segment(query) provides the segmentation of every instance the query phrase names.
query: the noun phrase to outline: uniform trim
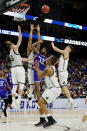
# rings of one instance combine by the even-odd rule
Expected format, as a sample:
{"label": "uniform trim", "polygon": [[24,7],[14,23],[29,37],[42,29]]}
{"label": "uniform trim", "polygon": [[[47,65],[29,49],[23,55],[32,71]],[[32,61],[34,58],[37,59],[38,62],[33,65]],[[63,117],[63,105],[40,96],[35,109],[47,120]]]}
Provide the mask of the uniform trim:
{"label": "uniform trim", "polygon": [[13,48],[13,52],[17,55],[21,55],[19,54],[17,54],[14,50]]}
{"label": "uniform trim", "polygon": [[19,82],[17,83],[24,84],[26,83]]}
{"label": "uniform trim", "polygon": [[40,81],[34,81],[34,83],[40,83]]}
{"label": "uniform trim", "polygon": [[35,85],[33,84],[28,84],[31,85]]}
{"label": "uniform trim", "polygon": [[19,85],[17,84],[13,84],[13,86],[15,85]]}
{"label": "uniform trim", "polygon": [[46,99],[42,97],[42,100],[43,98],[47,105],[48,102],[45,100]]}
{"label": "uniform trim", "polygon": [[23,67],[23,65],[14,65],[16,66],[11,66],[11,68],[18,67],[20,66]]}

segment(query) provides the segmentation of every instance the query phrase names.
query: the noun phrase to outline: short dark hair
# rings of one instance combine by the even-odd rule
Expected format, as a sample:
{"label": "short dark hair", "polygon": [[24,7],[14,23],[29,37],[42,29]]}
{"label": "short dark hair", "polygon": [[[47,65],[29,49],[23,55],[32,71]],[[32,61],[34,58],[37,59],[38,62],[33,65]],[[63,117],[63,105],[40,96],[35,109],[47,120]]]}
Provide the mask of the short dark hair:
{"label": "short dark hair", "polygon": [[55,55],[52,55],[51,58],[51,64],[54,65],[55,65],[58,59]]}

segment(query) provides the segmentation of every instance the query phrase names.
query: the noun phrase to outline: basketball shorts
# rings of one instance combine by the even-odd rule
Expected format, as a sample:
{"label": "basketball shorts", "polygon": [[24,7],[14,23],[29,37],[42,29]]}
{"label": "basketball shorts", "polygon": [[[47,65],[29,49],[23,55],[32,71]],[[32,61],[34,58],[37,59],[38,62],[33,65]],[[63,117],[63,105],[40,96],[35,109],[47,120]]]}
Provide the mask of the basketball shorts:
{"label": "basketball shorts", "polygon": [[16,85],[20,83],[23,84],[25,84],[25,70],[23,66],[16,66],[11,68],[12,75],[12,79],[13,85]]}
{"label": "basketball shorts", "polygon": [[3,91],[0,91],[0,99],[7,99],[6,93],[3,89]]}
{"label": "basketball shorts", "polygon": [[59,82],[60,86],[66,86],[68,83],[68,71],[64,71],[66,72],[59,72],[58,76],[59,74]]}
{"label": "basketball shorts", "polygon": [[42,97],[47,103],[51,103],[52,102],[59,96],[60,96],[61,92],[61,88],[59,87],[60,88],[56,87],[50,87],[52,88],[47,88],[42,95]]}
{"label": "basketball shorts", "polygon": [[34,85],[34,70],[32,68],[28,68],[28,79],[29,85]]}

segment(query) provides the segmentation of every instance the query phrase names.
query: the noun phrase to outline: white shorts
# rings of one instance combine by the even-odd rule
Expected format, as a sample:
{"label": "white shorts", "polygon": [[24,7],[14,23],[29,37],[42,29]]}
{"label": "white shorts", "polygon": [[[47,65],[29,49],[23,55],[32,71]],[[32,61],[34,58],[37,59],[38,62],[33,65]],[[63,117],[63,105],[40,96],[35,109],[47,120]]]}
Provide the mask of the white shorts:
{"label": "white shorts", "polygon": [[25,70],[23,66],[16,66],[11,68],[12,77],[12,81],[14,85],[19,84],[20,83],[25,84]]}
{"label": "white shorts", "polygon": [[61,88],[59,87],[60,88],[57,87],[54,87],[46,89],[42,95],[42,98],[48,103],[50,103],[55,100],[59,95],[60,97],[61,92]]}
{"label": "white shorts", "polygon": [[66,72],[59,72],[58,76],[59,74],[59,82],[60,86],[64,86],[68,84],[68,71],[64,71]]}
{"label": "white shorts", "polygon": [[34,85],[34,70],[30,68],[28,68],[28,79],[29,85]]}

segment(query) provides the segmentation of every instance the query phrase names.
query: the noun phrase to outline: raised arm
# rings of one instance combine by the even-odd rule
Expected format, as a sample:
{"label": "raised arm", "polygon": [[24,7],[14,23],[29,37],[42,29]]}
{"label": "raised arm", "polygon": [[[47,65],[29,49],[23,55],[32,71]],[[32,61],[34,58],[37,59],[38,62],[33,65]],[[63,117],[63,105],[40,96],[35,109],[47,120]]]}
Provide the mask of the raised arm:
{"label": "raised arm", "polygon": [[53,42],[51,44],[54,51],[59,52],[57,53],[65,54],[65,50],[62,50],[56,47]]}
{"label": "raised arm", "polygon": [[[40,38],[40,26],[38,24],[36,28],[37,29],[38,41],[42,40]],[[40,41],[37,45],[37,49],[39,53],[41,45]]]}
{"label": "raised arm", "polygon": [[34,28],[34,25],[32,23],[30,26],[30,34],[28,43],[27,50],[27,56],[29,56],[32,50],[32,36]]}
{"label": "raised arm", "polygon": [[16,48],[19,48],[22,42],[22,37],[21,28],[18,24],[18,28],[19,34],[18,41],[16,46],[18,47]]}

